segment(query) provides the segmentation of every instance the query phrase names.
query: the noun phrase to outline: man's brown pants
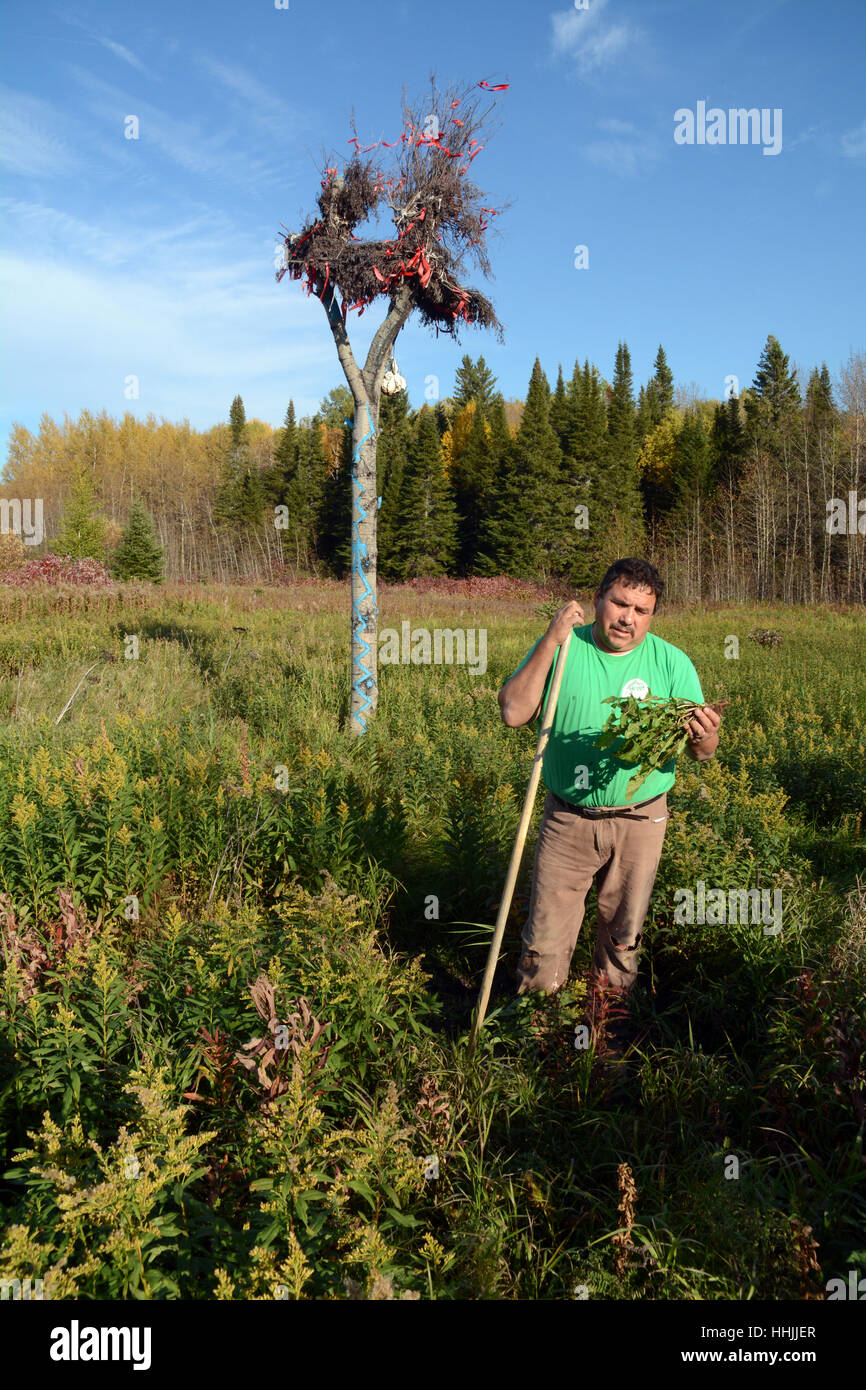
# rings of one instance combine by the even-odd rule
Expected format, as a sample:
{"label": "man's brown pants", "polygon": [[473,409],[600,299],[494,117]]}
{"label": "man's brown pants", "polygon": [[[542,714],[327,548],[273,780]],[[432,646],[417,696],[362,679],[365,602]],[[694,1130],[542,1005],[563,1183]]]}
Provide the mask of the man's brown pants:
{"label": "man's brown pants", "polygon": [[522,934],[523,948],[517,972],[518,995],[528,991],[553,992],[565,983],[584,914],[585,899],[592,880],[596,878],[598,931],[593,961],[595,972],[615,986],[631,989],[636,979],[641,935],[661,855],[668,817],[666,794],[626,816],[586,818],[569,811],[560,798],[548,790],[536,848],[529,914]]}

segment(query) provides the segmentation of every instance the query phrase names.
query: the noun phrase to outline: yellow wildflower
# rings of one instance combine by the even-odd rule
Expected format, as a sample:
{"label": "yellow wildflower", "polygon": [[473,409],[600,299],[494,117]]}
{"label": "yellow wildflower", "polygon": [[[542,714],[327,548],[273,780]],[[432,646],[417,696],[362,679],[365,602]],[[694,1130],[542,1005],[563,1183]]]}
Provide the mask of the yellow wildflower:
{"label": "yellow wildflower", "polygon": [[20,793],[13,798],[12,807],[12,818],[22,832],[35,820],[37,813],[37,806]]}

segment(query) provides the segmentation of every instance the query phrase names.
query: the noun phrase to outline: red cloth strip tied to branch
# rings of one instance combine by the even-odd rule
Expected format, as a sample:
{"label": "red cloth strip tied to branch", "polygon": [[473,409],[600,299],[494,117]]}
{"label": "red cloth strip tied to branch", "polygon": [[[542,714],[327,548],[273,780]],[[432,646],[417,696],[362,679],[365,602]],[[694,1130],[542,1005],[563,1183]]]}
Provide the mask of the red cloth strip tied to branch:
{"label": "red cloth strip tied to branch", "polygon": [[[440,223],[458,228],[473,247],[483,246],[483,235],[498,208],[470,208],[464,217],[463,208],[472,204],[476,190],[464,180],[476,155],[485,147],[480,138],[468,136],[477,116],[470,88],[464,96],[442,102],[438,120],[455,126],[457,148],[449,148],[444,129],[430,130],[429,118],[408,117],[396,142],[381,140],[361,147],[359,136],[351,136],[352,154],[343,172],[329,167],[324,172],[316,222],[296,238],[286,235],[286,263],[277,278],[288,270],[291,277],[304,282],[305,293],[329,300],[328,311],[333,325],[339,312],[345,325],[350,309],[362,314],[369,305],[395,293],[401,282],[414,276],[413,299],[425,324],[450,333],[458,318],[469,324],[498,324],[494,312],[485,297],[458,284],[450,271],[452,252],[446,248]],[[411,203],[399,205],[408,180],[395,172],[393,179],[377,162],[362,161],[361,155],[381,148],[398,149],[405,144],[442,151],[450,165],[431,157],[429,163],[409,154],[414,191]],[[391,237],[364,240],[353,229],[383,197],[390,204],[396,225]],[[478,89],[497,94],[508,90],[509,84],[483,81],[474,84]],[[446,191],[436,204],[429,203],[423,189],[438,187],[439,180]],[[462,101],[467,103],[465,117],[455,115]],[[433,254],[432,264],[426,253],[428,246]]]}

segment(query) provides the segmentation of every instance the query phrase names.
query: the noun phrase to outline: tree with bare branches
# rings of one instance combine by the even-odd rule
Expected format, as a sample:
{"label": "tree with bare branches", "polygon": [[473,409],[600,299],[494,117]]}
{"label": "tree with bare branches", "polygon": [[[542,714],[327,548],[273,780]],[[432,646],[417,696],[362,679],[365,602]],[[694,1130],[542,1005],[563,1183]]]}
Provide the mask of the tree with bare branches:
{"label": "tree with bare branches", "polygon": [[[329,164],[324,170],[316,215],[297,233],[286,233],[284,263],[276,274],[301,280],[322,302],[355,407],[352,437],[352,625],[350,730],[360,736],[377,705],[377,527],[376,446],[380,396],[397,336],[414,311],[427,326],[456,338],[461,322],[493,329],[501,341],[503,330],[487,297],[462,283],[464,261],[469,255],[485,275],[492,274],[485,241],[490,219],[503,210],[483,205],[485,196],[468,175],[490,132],[495,100],[489,104],[475,89],[495,93],[508,87],[484,82],[439,93],[432,77],[429,98],[413,107],[403,95],[403,130],[398,140],[362,148],[352,121],[354,152],[342,170]],[[387,314],[374,335],[363,366],[355,359],[346,328],[347,312],[364,310],[380,297],[388,302]],[[386,209],[390,210],[396,235],[385,239],[356,239],[354,230]],[[369,152],[381,146],[393,151],[388,168]]]}

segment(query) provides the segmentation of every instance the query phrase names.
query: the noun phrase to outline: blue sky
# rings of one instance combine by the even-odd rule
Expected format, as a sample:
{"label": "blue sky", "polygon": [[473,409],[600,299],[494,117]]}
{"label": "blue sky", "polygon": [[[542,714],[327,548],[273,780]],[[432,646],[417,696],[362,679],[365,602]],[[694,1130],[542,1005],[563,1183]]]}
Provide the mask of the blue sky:
{"label": "blue sky", "polygon": [[[397,356],[414,407],[422,403],[430,375],[448,395],[462,354],[484,354],[506,396],[523,396],[536,353],[553,384],[558,364],[588,357],[609,377],[619,339],[629,343],[636,387],[649,376],[660,341],[678,381],[720,399],[729,374],[748,386],[769,332],[804,370],[825,360],[834,377],[850,352],[863,349],[866,6],[859,0],[589,0],[589,6],[514,2],[369,5],[328,0],[213,0],[51,4],[7,0],[2,81],[2,438],[15,420],[35,430],[44,411],[59,421],[84,409],[180,419],[202,429],[226,418],[233,395],[242,394],[247,414],[280,426],[290,396],[302,416],[343,379],[321,305],[287,277],[275,283],[275,247],[281,222],[295,230],[315,204],[324,153],[348,157],[353,107],[362,141],[398,138],[402,87],[420,99],[433,71],[440,83],[509,82],[497,105],[498,128],[472,169],[491,206],[511,200],[488,243],[495,277],[466,276],[490,295],[506,330],[503,346],[488,332],[464,328],[459,345],[410,323],[398,339]],[[699,104],[782,112],[780,151],[765,155],[764,144],[677,144],[674,112]],[[380,310],[348,319],[357,352],[364,353]],[[124,138],[125,117],[139,119],[139,139]],[[588,269],[574,268],[578,245],[588,247]],[[124,395],[130,376],[138,378],[139,399]]]}

